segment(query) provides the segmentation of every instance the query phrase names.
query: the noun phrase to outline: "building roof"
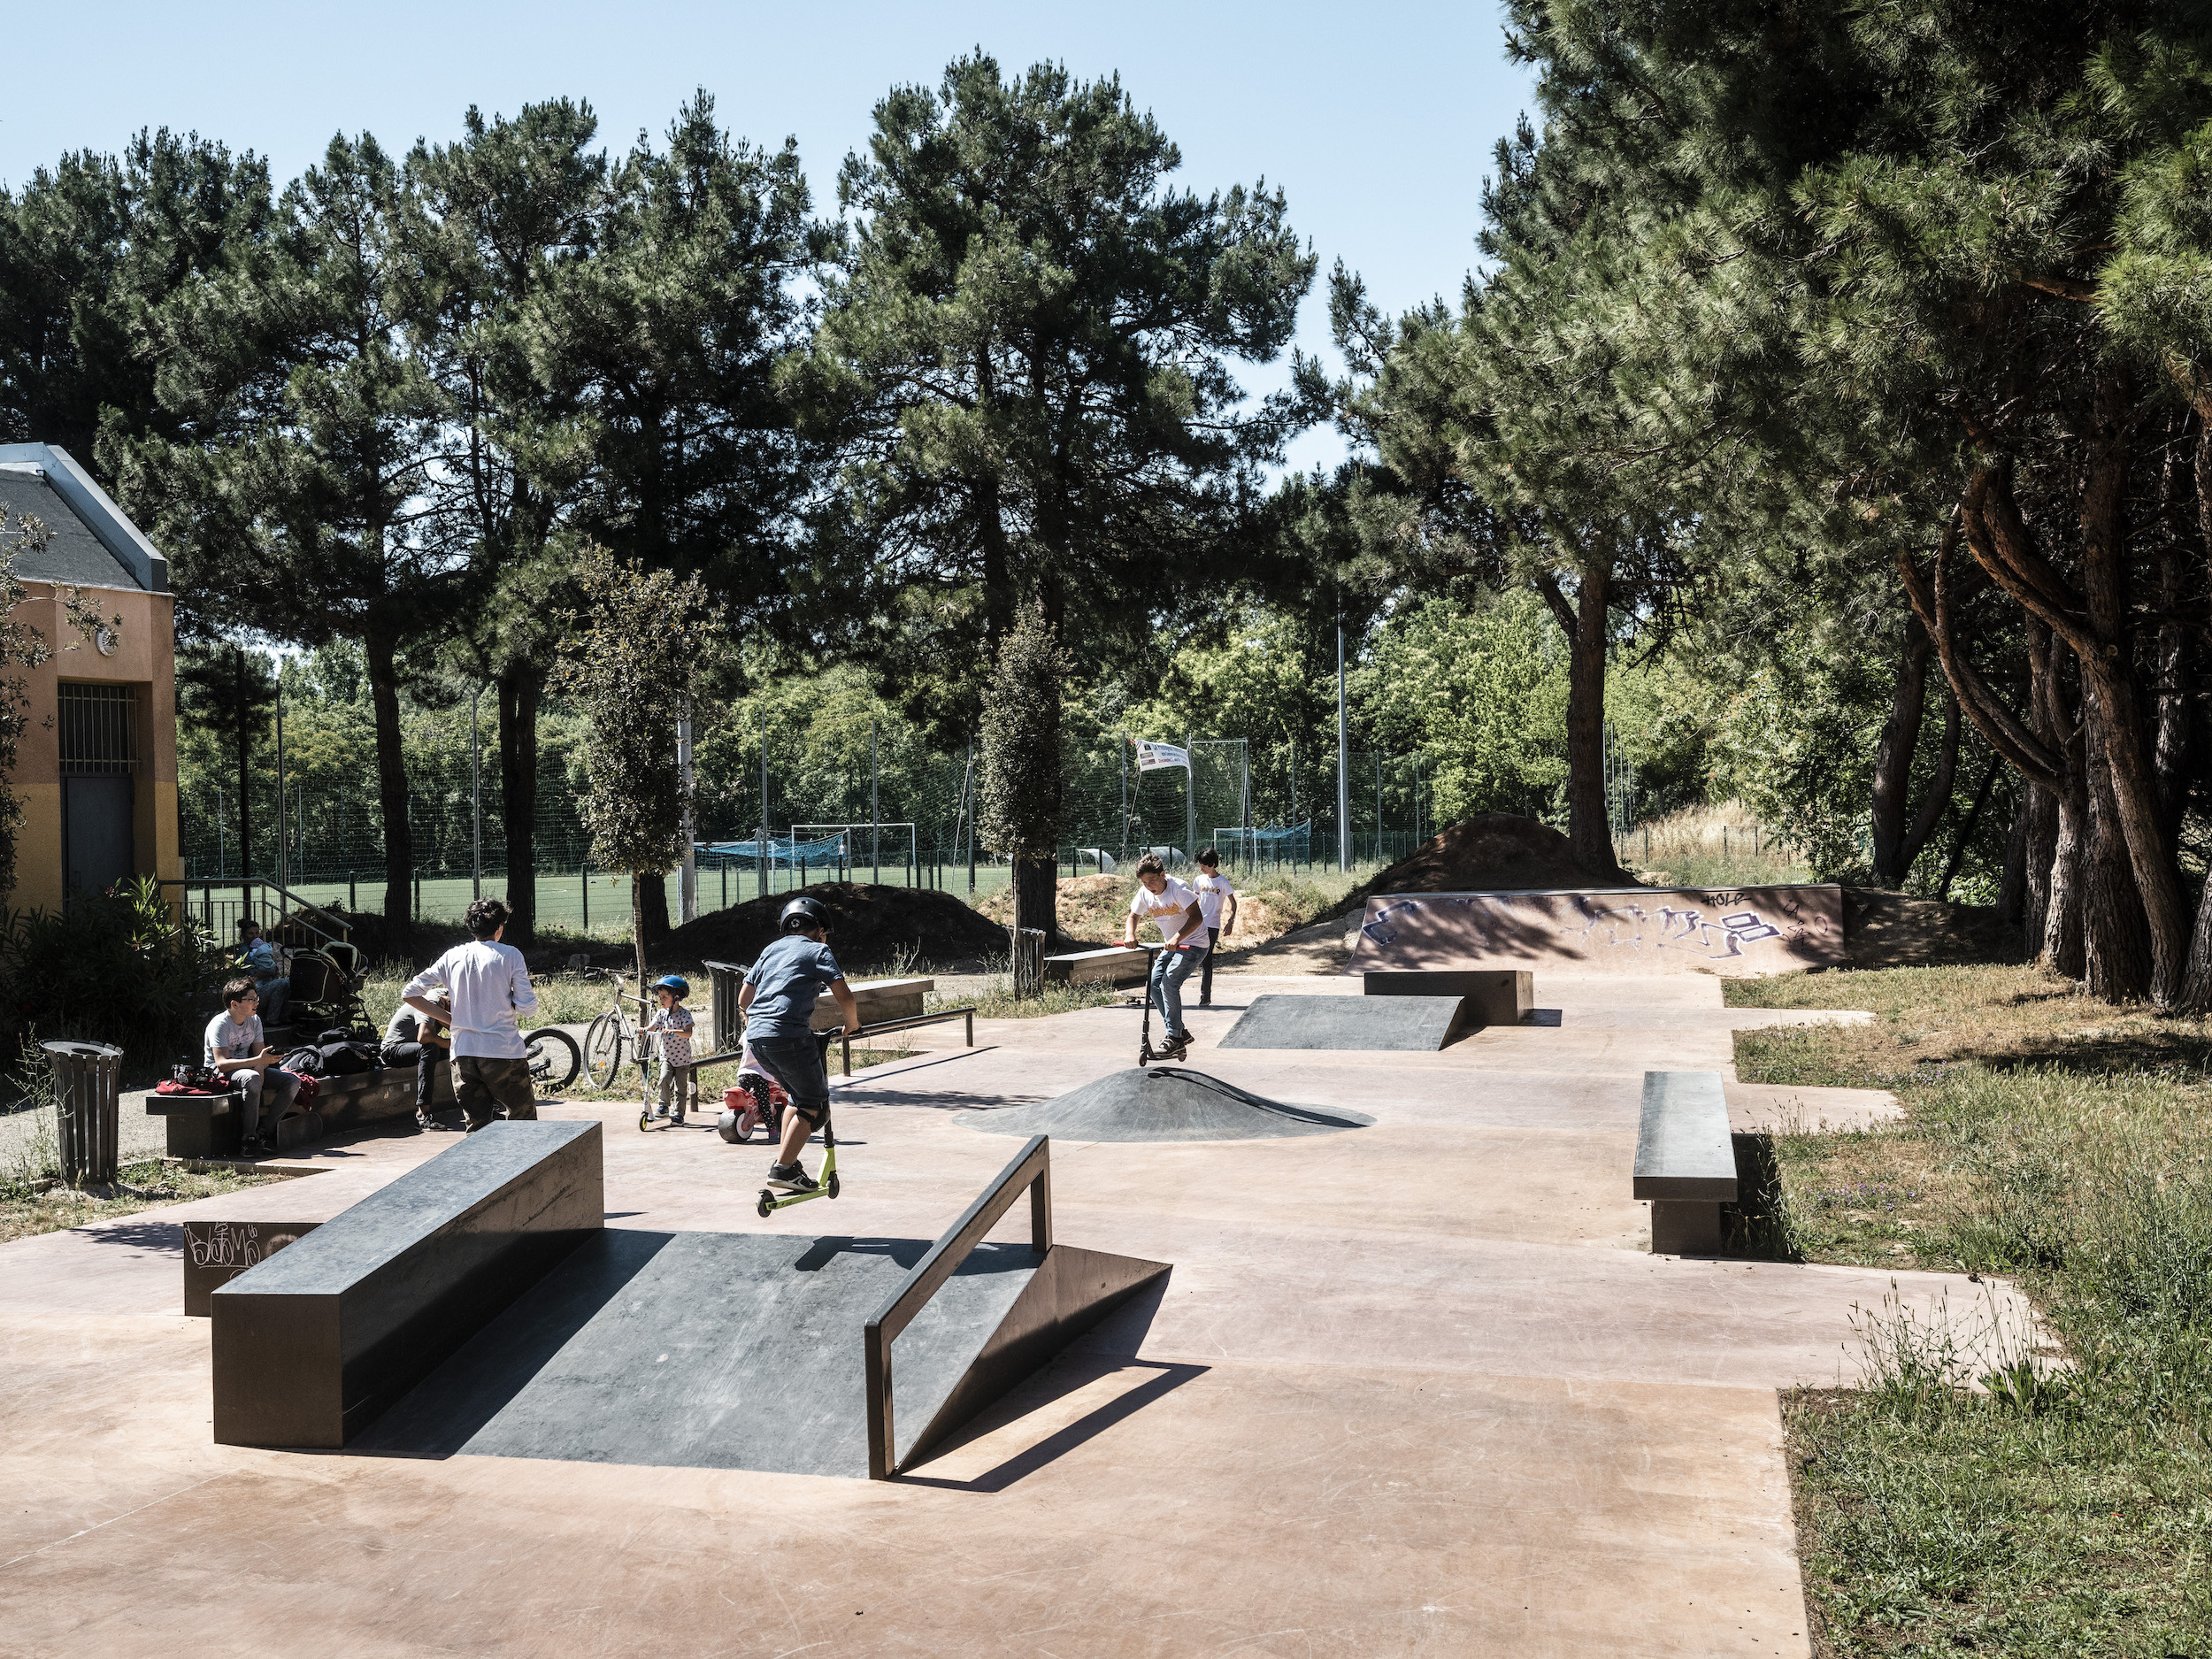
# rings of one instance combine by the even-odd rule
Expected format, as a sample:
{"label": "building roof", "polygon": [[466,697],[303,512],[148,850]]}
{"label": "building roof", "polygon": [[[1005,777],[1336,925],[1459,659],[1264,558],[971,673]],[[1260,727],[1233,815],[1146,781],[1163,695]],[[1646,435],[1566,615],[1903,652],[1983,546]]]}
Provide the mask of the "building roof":
{"label": "building roof", "polygon": [[0,444],[0,501],[9,508],[11,525],[20,517],[36,517],[52,532],[47,545],[35,552],[19,552],[15,572],[22,580],[167,592],[167,561],[88,473],[61,446],[39,443]]}

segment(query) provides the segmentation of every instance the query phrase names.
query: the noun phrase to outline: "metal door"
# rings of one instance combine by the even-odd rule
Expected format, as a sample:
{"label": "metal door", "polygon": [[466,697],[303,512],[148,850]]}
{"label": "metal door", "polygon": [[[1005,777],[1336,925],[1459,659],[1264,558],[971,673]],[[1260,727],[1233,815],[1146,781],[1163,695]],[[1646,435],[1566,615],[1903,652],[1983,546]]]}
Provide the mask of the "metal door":
{"label": "metal door", "polygon": [[65,887],[81,891],[97,891],[134,875],[134,780],[128,775],[64,776],[63,784]]}

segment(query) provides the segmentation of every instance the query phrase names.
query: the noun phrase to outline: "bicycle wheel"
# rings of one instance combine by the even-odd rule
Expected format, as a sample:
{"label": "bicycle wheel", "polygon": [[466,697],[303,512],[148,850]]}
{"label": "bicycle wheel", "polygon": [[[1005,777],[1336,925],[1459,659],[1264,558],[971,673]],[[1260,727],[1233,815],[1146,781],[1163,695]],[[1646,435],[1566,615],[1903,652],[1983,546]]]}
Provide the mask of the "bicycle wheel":
{"label": "bicycle wheel", "polygon": [[525,1034],[527,1060],[534,1082],[558,1090],[571,1086],[582,1066],[582,1053],[574,1039],[558,1027],[543,1027]]}
{"label": "bicycle wheel", "polygon": [[611,1010],[597,1017],[588,1029],[583,1047],[583,1062],[586,1077],[595,1091],[609,1089],[619,1074],[624,1062],[625,1032],[620,1012]]}

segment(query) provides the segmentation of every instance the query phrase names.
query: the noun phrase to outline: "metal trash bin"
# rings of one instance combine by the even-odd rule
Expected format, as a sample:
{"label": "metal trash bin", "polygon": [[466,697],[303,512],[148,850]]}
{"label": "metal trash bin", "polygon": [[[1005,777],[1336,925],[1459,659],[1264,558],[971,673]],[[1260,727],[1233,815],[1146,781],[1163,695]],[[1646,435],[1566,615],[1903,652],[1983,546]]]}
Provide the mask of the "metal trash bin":
{"label": "metal trash bin", "polygon": [[739,1008],[740,993],[748,969],[745,965],[710,961],[705,963],[710,979],[714,1052],[733,1052],[738,1048],[743,1023]]}
{"label": "metal trash bin", "polygon": [[119,1174],[120,1048],[106,1045],[77,1041],[47,1041],[41,1044],[52,1066],[58,1106],[57,1130],[61,1176],[67,1184],[76,1186],[114,1184]]}
{"label": "metal trash bin", "polygon": [[1018,996],[1036,995],[1041,991],[1043,948],[1046,938],[1045,930],[1024,928],[1009,932],[1013,934],[1011,969],[1013,989]]}

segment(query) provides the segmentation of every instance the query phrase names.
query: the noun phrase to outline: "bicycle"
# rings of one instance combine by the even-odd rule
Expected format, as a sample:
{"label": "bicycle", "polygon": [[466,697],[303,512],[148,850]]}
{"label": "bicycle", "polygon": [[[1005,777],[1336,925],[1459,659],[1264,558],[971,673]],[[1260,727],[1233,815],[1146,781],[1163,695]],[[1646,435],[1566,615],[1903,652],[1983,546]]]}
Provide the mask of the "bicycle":
{"label": "bicycle", "polygon": [[567,1087],[574,1080],[582,1066],[581,1054],[575,1039],[557,1026],[545,1026],[524,1033],[526,1062],[534,1084],[557,1090]]}
{"label": "bicycle", "polygon": [[[624,995],[625,976],[604,970],[586,970],[586,978],[609,979],[613,986],[613,1006],[594,1018],[586,1031],[583,1047],[583,1063],[586,1078],[595,1090],[603,1092],[613,1087],[626,1064],[634,1062],[644,1068],[647,1056],[640,1052],[634,1030],[643,1023],[647,1001],[643,996]],[[634,1016],[625,1009],[626,1002],[635,1006]]]}

